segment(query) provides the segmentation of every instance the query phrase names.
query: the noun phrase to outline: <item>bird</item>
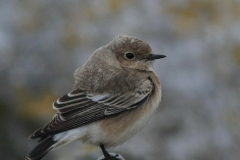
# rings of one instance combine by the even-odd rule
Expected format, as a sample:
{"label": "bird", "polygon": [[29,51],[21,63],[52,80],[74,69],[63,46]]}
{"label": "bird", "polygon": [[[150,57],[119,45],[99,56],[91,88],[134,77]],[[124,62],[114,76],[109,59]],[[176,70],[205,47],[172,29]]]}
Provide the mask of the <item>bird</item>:
{"label": "bird", "polygon": [[31,139],[40,138],[37,145],[24,160],[40,160],[49,152],[57,149],[73,141],[79,140],[83,143],[87,143],[96,146],[100,147],[106,160],[119,160],[114,156],[107,152],[107,148],[115,147],[124,143],[136,134],[148,121],[158,107],[161,100],[161,88],[160,81],[153,68],[153,62],[157,59],[165,58],[165,55],[153,54],[150,45],[137,37],[120,34],[107,44],[94,51],[86,63],[75,71],[74,75],[75,81],[73,89],[68,93],[57,99],[53,104],[53,109],[57,110],[52,120],[42,127],[38,129],[28,137]]}

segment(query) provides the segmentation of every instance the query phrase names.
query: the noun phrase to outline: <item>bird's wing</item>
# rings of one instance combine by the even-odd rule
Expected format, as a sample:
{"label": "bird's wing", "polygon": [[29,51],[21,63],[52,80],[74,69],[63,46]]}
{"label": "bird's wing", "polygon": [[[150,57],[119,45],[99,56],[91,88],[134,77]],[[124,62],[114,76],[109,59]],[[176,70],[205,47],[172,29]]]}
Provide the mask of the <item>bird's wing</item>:
{"label": "bird's wing", "polygon": [[43,127],[35,131],[29,138],[35,138],[57,133],[82,126],[113,115],[118,114],[125,111],[133,109],[140,106],[145,102],[146,102],[153,89],[153,85],[151,80],[147,79],[138,89],[134,91],[130,91],[125,94],[88,94],[87,91],[83,90],[79,88],[63,96],[53,103],[53,108],[57,110],[56,114],[50,122]]}

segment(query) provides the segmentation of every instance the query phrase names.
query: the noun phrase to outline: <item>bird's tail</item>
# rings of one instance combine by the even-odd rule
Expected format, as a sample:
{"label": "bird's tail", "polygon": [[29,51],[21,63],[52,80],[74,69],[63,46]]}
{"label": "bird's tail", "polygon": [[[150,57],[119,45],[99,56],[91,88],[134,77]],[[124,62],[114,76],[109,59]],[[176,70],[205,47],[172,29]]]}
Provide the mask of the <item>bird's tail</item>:
{"label": "bird's tail", "polygon": [[49,136],[44,139],[39,142],[41,143],[38,143],[38,144],[30,153],[26,158],[25,160],[39,160],[43,157],[52,149],[53,149],[53,147],[59,142],[55,140],[54,140],[52,136]]}

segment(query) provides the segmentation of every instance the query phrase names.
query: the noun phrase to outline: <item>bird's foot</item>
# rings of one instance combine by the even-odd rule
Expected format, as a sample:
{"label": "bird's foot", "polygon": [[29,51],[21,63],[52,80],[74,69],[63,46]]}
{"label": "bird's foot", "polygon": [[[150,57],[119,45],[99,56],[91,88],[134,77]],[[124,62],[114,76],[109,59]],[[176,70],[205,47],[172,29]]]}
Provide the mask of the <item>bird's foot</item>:
{"label": "bird's foot", "polygon": [[99,158],[97,159],[100,160],[125,160],[120,154],[112,153],[108,153],[110,154],[106,157],[102,156]]}

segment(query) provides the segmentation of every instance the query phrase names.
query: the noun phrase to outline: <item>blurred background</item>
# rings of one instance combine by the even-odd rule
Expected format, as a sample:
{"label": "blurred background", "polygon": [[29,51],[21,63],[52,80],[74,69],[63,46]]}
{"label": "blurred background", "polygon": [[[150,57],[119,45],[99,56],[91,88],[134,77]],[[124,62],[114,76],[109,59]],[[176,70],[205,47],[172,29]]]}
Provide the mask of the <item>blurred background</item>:
{"label": "blurred background", "polygon": [[[155,62],[155,70],[161,80],[163,96],[160,106],[146,127],[133,138],[123,145],[109,151],[122,154],[128,160],[240,160],[240,0],[100,0],[61,0],[55,1],[43,0],[39,1],[25,0],[0,0],[0,130],[0,159],[7,160],[24,159],[36,144],[36,140],[28,141],[27,137],[35,130],[50,120],[55,112],[52,108],[52,103],[60,96],[72,90],[73,82],[73,73],[75,69],[83,65],[94,50],[106,44],[116,36],[121,33],[137,37],[149,43],[154,53],[167,55],[167,58]],[[49,153],[43,160],[95,160],[102,155],[100,149],[87,145],[83,145],[79,142],[75,142],[56,151]]]}

